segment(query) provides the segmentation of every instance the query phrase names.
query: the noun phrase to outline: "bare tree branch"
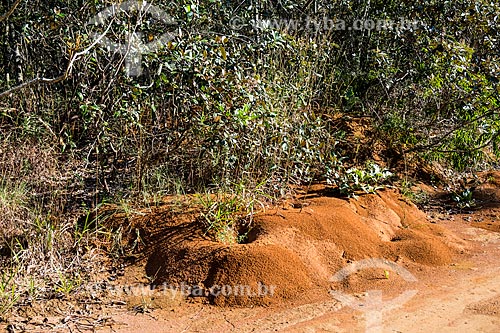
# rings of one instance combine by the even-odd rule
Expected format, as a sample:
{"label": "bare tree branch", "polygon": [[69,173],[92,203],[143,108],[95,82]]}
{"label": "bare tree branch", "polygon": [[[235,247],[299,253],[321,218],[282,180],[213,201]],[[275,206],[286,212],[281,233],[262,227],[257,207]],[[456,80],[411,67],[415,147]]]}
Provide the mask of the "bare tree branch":
{"label": "bare tree branch", "polygon": [[52,78],[36,78],[29,81],[21,84],[1,93],[0,94],[0,99],[1,99],[17,91],[32,85],[40,83],[45,84],[54,84],[62,81],[66,79],[71,73],[75,62],[82,56],[86,54],[98,43],[102,40],[109,30],[113,22],[112,20],[107,28],[92,44],[82,51],[73,54],[64,73],[58,77]]}
{"label": "bare tree branch", "polygon": [[[409,149],[404,150],[403,153],[405,154],[413,152],[424,151],[434,148],[442,144],[445,139],[459,130],[465,126],[469,125],[488,117],[500,114],[499,109],[495,107],[495,109],[482,115],[467,121],[463,121],[458,124],[435,140],[431,144],[416,146]],[[447,151],[445,150],[434,150],[437,152],[447,153],[452,152],[458,152],[460,151],[454,150]],[[486,145],[477,148],[473,150],[477,150],[486,147],[492,140],[499,135],[495,135]]]}
{"label": "bare tree branch", "polygon": [[36,78],[24,83],[10,89],[0,94],[0,99],[4,98],[10,94],[15,92],[28,86],[39,83],[49,84],[53,84],[61,81],[65,79],[67,76],[68,71],[67,70],[64,74],[58,77],[52,79],[42,78]]}
{"label": "bare tree branch", "polygon": [[21,0],[16,0],[14,4],[11,7],[7,13],[0,17],[0,22],[2,22],[8,19],[8,17],[12,15],[18,5],[20,4]]}

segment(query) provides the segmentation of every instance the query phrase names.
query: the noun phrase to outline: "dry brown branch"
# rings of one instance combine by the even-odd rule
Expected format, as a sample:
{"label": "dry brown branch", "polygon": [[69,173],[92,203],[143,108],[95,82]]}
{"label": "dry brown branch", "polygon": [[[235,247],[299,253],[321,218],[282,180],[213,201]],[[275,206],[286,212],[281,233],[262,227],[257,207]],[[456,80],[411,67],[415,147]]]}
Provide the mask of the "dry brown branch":
{"label": "dry brown branch", "polygon": [[16,0],[15,2],[7,12],[7,13],[0,17],[0,22],[2,22],[8,19],[13,13],[18,5],[20,4],[21,0]]}
{"label": "dry brown branch", "polygon": [[36,78],[26,82],[0,93],[0,99],[1,99],[17,91],[32,85],[40,83],[45,84],[54,84],[62,81],[66,79],[71,73],[75,62],[82,56],[89,52],[96,44],[100,42],[102,38],[106,35],[109,30],[111,26],[112,22],[111,21],[106,30],[88,47],[82,51],[74,53],[69,62],[64,73],[58,77],[52,78]]}

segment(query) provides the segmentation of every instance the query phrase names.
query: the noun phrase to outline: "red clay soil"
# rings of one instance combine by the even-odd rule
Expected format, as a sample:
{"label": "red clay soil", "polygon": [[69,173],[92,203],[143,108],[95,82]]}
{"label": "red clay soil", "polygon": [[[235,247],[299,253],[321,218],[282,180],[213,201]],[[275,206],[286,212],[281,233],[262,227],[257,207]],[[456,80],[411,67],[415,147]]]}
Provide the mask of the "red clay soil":
{"label": "red clay soil", "polygon": [[[369,258],[383,258],[403,264],[407,262],[428,266],[442,265],[450,263],[454,252],[459,249],[451,235],[442,228],[427,221],[425,214],[412,204],[406,201],[394,190],[385,190],[377,194],[361,196],[357,199],[342,199],[324,196],[323,186],[316,186],[296,204],[285,203],[282,207],[256,215],[246,244],[224,244],[212,241],[203,235],[202,226],[192,218],[176,219],[169,215],[153,214],[142,222],[150,254],[146,267],[147,275],[154,277],[154,284],[178,285],[182,283],[198,286],[209,298],[212,303],[223,306],[248,306],[278,304],[321,294],[327,294],[332,285],[332,276],[351,262]],[[365,290],[367,286],[388,287],[394,290],[402,289],[405,281],[395,275],[388,280],[383,269],[369,269],[352,275],[342,283],[342,289]],[[216,286],[248,286],[252,294],[223,292]],[[275,288],[273,294],[259,294],[262,288]],[[215,289],[218,293],[208,293]]]}
{"label": "red clay soil", "polygon": [[[430,203],[425,214],[406,201],[394,190],[383,191],[376,195],[360,196],[358,200],[329,197],[323,186],[315,186],[301,197],[256,216],[246,244],[229,245],[215,242],[205,236],[196,209],[185,210],[193,205],[191,199],[183,197],[165,199],[165,205],[130,214],[112,213],[117,226],[132,230],[133,237],[124,237],[137,252],[146,254],[146,263],[140,261],[130,266],[111,284],[120,288],[130,286],[147,287],[152,276],[157,284],[165,283],[175,286],[183,283],[194,286],[192,296],[202,290],[208,297],[185,297],[176,292],[170,293],[161,288],[149,293],[128,291],[106,294],[91,317],[85,315],[84,324],[91,318],[95,318],[96,327],[109,326],[109,332],[272,332],[365,332],[365,316],[330,293],[339,291],[363,302],[369,290],[381,290],[385,301],[393,299],[410,290],[419,292],[400,308],[384,312],[384,332],[499,332],[500,322],[499,276],[500,234],[490,231],[499,226],[500,208],[500,171],[482,175],[481,183],[474,191],[475,207],[460,210],[447,193],[429,187],[427,193],[432,196],[444,194]],[[73,319],[82,317],[72,303],[55,299],[25,307],[11,321],[16,331],[57,332],[56,327],[75,326],[74,332],[83,326]],[[355,262],[367,258],[385,258],[414,275],[418,281],[408,282],[400,272],[366,267],[337,281],[331,278]],[[249,286],[255,294],[261,288],[275,286],[274,295],[255,297],[228,295],[210,296],[207,290],[214,286]],[[205,305],[208,301],[224,307]],[[116,308],[120,302],[128,308]],[[144,278],[144,263],[148,277]],[[263,307],[253,305],[272,305]]]}

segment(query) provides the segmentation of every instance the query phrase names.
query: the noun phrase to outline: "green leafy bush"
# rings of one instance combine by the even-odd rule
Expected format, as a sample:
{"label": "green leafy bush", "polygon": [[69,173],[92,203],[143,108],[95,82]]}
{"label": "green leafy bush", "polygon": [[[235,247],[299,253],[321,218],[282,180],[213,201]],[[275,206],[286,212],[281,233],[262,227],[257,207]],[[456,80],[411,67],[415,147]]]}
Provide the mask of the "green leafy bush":
{"label": "green leafy bush", "polygon": [[329,179],[329,182],[335,184],[338,188],[341,194],[351,197],[355,197],[357,193],[361,192],[366,193],[374,193],[378,190],[384,188],[384,183],[392,177],[395,176],[387,169],[382,168],[377,164],[369,161],[364,168],[360,169],[353,167],[346,170],[339,175],[338,174],[336,179]]}

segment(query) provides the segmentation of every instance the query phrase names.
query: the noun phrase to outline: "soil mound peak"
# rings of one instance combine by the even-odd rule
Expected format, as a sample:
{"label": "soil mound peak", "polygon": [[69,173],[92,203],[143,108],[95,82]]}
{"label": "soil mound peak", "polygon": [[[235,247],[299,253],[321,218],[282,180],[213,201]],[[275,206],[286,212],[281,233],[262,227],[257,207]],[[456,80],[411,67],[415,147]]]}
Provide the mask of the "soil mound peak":
{"label": "soil mound peak", "polygon": [[[369,258],[382,258],[400,264],[413,262],[423,265],[443,265],[450,262],[454,251],[445,230],[428,222],[424,213],[411,203],[405,201],[395,190],[385,190],[375,194],[365,195],[356,199],[343,199],[321,196],[319,191],[300,198],[301,205],[285,205],[281,207],[256,215],[246,244],[228,245],[210,241],[204,237],[202,232],[194,231],[192,221],[179,221],[178,230],[190,230],[190,239],[180,237],[170,230],[167,236],[154,246],[146,267],[147,275],[155,277],[155,283],[180,284],[198,285],[213,304],[246,306],[277,304],[288,301],[302,300],[313,295],[328,295],[328,291],[332,286],[332,276],[350,263]],[[375,269],[350,278],[343,286],[354,291],[367,282],[363,276],[381,276],[376,285],[395,283],[396,278],[384,279],[384,271]],[[174,226],[175,222],[170,221],[170,227]],[[187,223],[191,227],[183,228]]]}

